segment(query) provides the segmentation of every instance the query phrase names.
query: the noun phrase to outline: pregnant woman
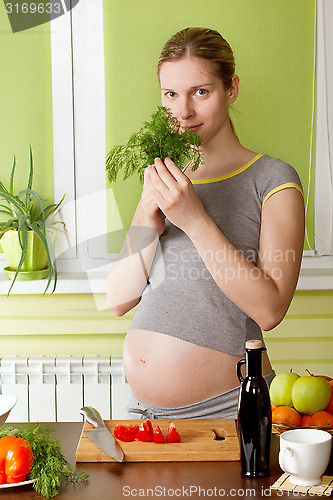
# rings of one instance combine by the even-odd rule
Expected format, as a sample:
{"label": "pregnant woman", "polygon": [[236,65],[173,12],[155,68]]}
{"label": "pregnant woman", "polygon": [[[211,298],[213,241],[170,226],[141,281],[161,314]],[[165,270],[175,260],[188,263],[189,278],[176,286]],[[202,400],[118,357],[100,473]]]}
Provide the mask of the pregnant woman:
{"label": "pregnant woman", "polygon": [[[110,270],[107,280],[108,304],[117,315],[121,316],[139,304],[125,340],[123,356],[126,376],[135,397],[128,410],[132,418],[236,418],[239,389],[236,368],[237,361],[244,357],[244,344],[247,339],[262,339],[262,331],[274,328],[285,316],[296,288],[302,255],[304,235],[304,206],[301,183],[295,170],[289,164],[262,153],[249,150],[240,144],[227,110],[238,97],[239,79],[235,72],[233,52],[226,40],[216,31],[204,28],[186,28],[169,39],[162,50],[157,64],[162,103],[181,122],[181,129],[189,128],[201,137],[203,163],[194,172],[189,165],[181,169],[168,158],[156,158],[154,164],[146,167],[142,195],[118,260]],[[266,352],[263,356],[263,372],[268,384],[274,375]]]}

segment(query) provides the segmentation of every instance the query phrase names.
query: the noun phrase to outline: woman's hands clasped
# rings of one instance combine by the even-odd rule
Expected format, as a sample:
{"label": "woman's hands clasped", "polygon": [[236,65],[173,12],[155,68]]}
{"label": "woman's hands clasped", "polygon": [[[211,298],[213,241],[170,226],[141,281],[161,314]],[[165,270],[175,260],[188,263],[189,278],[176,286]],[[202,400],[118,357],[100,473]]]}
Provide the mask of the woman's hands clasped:
{"label": "woman's hands clasped", "polygon": [[170,158],[166,158],[164,164],[160,158],[156,158],[154,164],[147,167],[145,171],[145,180],[142,198],[146,215],[150,214],[150,217],[156,217],[159,209],[162,214],[169,219],[171,223],[188,233],[195,222],[206,213],[199,198],[194,191],[193,186],[190,180],[177,166]]}
{"label": "woman's hands clasped", "polygon": [[164,232],[165,226],[165,216],[155,201],[150,189],[147,175],[145,170],[143,189],[141,196],[141,202],[143,210],[144,216],[144,224],[155,229],[159,236]]}

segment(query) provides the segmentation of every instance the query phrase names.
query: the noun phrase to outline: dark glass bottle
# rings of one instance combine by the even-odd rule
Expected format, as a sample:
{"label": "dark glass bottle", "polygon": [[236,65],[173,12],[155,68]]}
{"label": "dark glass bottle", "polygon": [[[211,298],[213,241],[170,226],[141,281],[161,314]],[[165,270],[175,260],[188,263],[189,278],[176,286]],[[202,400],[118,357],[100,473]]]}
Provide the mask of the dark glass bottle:
{"label": "dark glass bottle", "polygon": [[[237,375],[241,384],[238,412],[237,427],[240,446],[242,474],[248,477],[261,477],[268,476],[270,472],[269,467],[272,421],[272,416],[270,399],[268,386],[262,375],[262,353],[264,350],[261,340],[250,340],[245,343],[246,358],[239,361],[237,365]],[[244,378],[241,373],[241,366],[246,363],[246,377]]]}

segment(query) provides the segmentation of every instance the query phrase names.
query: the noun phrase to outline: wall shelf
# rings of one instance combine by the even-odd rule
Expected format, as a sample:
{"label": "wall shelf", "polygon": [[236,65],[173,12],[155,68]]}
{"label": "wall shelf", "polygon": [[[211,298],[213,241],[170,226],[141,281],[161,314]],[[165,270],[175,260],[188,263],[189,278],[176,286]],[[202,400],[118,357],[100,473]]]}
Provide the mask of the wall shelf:
{"label": "wall shelf", "polygon": [[[299,280],[297,287],[297,291],[310,290],[333,290],[333,257],[314,257],[304,256],[302,263],[302,267]],[[81,272],[59,272],[57,286],[55,294],[104,294],[106,291],[106,271],[101,270],[87,273]],[[20,281],[16,281],[10,294],[22,295],[29,294],[43,294],[47,280],[39,280],[26,282]],[[9,288],[10,282],[1,268],[0,275],[0,295],[7,295]],[[48,290],[47,294],[51,293]]]}
{"label": "wall shelf", "polygon": [[[103,273],[89,273],[89,277],[83,272],[79,273],[59,272],[58,277],[57,286],[54,294],[77,294],[106,293],[106,287],[105,282],[107,276]],[[16,281],[9,295],[42,294],[44,293],[47,280],[28,281]],[[7,295],[11,283],[2,270],[0,273],[0,295]],[[47,292],[48,295],[52,289],[54,281],[53,280]]]}

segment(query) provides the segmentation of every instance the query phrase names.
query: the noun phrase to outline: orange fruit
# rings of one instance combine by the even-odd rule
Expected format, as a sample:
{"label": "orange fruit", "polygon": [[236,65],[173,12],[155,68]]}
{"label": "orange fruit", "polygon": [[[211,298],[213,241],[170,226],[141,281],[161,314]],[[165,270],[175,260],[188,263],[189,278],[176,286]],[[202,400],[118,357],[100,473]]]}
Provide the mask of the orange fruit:
{"label": "orange fruit", "polygon": [[274,421],[283,423],[295,426],[297,427],[301,425],[301,421],[302,419],[300,414],[293,408],[286,406],[279,406],[274,409],[272,413],[272,420]]}
{"label": "orange fruit", "polygon": [[311,415],[306,414],[302,416],[301,425],[302,426],[306,427],[310,426],[310,421],[312,417]]}
{"label": "orange fruit", "polygon": [[310,421],[310,425],[312,426],[329,427],[333,427],[333,414],[323,410],[317,412],[313,414]]}

